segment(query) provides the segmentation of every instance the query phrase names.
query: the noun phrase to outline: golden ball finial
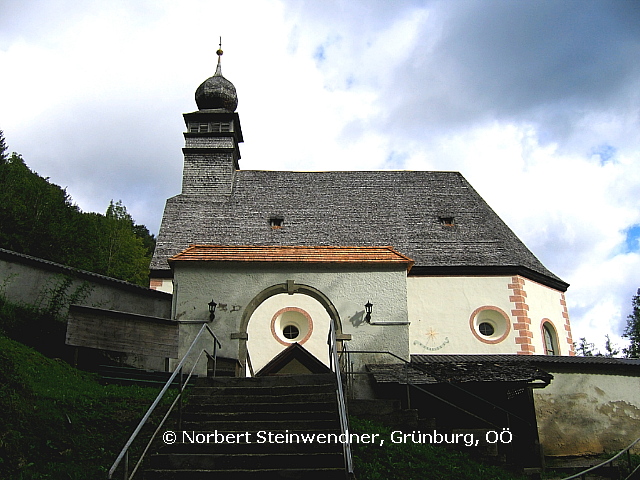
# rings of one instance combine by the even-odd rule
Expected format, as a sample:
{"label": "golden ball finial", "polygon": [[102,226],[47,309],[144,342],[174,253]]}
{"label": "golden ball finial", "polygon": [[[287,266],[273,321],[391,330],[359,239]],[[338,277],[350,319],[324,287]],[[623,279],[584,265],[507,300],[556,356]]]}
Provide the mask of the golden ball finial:
{"label": "golden ball finial", "polygon": [[219,57],[223,55],[223,52],[221,48],[221,36],[220,38],[219,44],[219,48],[216,52],[216,53]]}

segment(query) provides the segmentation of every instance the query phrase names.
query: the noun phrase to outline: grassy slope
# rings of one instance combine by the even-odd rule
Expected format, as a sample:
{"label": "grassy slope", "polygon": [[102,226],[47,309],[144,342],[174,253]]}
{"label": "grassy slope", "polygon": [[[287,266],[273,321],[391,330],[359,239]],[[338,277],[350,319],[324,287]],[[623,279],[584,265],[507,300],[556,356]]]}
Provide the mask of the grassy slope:
{"label": "grassy slope", "polygon": [[144,413],[157,394],[157,389],[134,387],[101,386],[93,375],[78,371],[62,361],[49,359],[32,349],[0,335],[0,479],[72,479],[105,478],[105,471],[111,464]]}

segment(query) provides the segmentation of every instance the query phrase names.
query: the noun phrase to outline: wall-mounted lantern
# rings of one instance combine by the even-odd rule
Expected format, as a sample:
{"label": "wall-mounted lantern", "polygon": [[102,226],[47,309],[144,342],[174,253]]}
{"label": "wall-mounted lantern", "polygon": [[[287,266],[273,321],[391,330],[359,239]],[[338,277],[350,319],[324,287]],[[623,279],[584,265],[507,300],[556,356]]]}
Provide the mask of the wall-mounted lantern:
{"label": "wall-mounted lantern", "polygon": [[215,312],[217,305],[217,304],[212,298],[211,302],[208,303],[209,311],[210,321],[213,321],[215,318]]}
{"label": "wall-mounted lantern", "polygon": [[366,322],[370,323],[371,319],[372,308],[373,304],[369,301],[365,304],[365,313],[366,311],[365,320]]}

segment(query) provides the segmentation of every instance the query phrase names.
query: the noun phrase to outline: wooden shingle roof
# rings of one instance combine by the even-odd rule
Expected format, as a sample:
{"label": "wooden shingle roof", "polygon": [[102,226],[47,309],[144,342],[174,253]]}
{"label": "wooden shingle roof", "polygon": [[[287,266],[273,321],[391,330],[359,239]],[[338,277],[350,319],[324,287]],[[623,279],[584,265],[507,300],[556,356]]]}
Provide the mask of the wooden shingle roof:
{"label": "wooden shingle roof", "polygon": [[[520,275],[564,291],[569,286],[545,267],[496,214],[460,173],[424,171],[355,171],[309,172],[236,170],[228,194],[181,194],[167,200],[163,218],[151,266],[152,276],[172,276],[168,259],[194,244],[208,245],[325,246],[391,246],[416,262],[411,275]],[[274,219],[281,221],[277,228],[270,222]]]}
{"label": "wooden shingle roof", "polygon": [[213,245],[192,245],[185,250],[169,259],[170,264],[179,261],[209,261],[252,262],[287,262],[310,263],[369,263],[402,264],[409,270],[413,264],[412,260],[396,251],[391,247],[357,247],[313,246],[235,246]]}
{"label": "wooden shingle roof", "polygon": [[531,363],[507,361],[490,361],[474,360],[476,361],[440,362],[421,364],[413,364],[416,368],[407,368],[402,364],[368,364],[367,368],[377,383],[395,383],[404,384],[408,382],[418,385],[445,383],[490,382],[507,382],[530,383],[541,382],[545,385],[549,384],[554,376]]}

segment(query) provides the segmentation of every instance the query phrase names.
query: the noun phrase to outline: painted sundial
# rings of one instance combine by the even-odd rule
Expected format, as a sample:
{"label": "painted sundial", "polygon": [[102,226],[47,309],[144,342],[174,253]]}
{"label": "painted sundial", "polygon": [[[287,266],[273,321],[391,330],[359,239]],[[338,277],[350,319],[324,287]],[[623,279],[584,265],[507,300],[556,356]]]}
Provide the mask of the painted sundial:
{"label": "painted sundial", "polygon": [[414,345],[417,345],[428,351],[436,351],[440,350],[449,343],[448,337],[441,338],[441,335],[433,327],[429,327],[427,331],[424,335],[423,341],[418,340],[414,340]]}

